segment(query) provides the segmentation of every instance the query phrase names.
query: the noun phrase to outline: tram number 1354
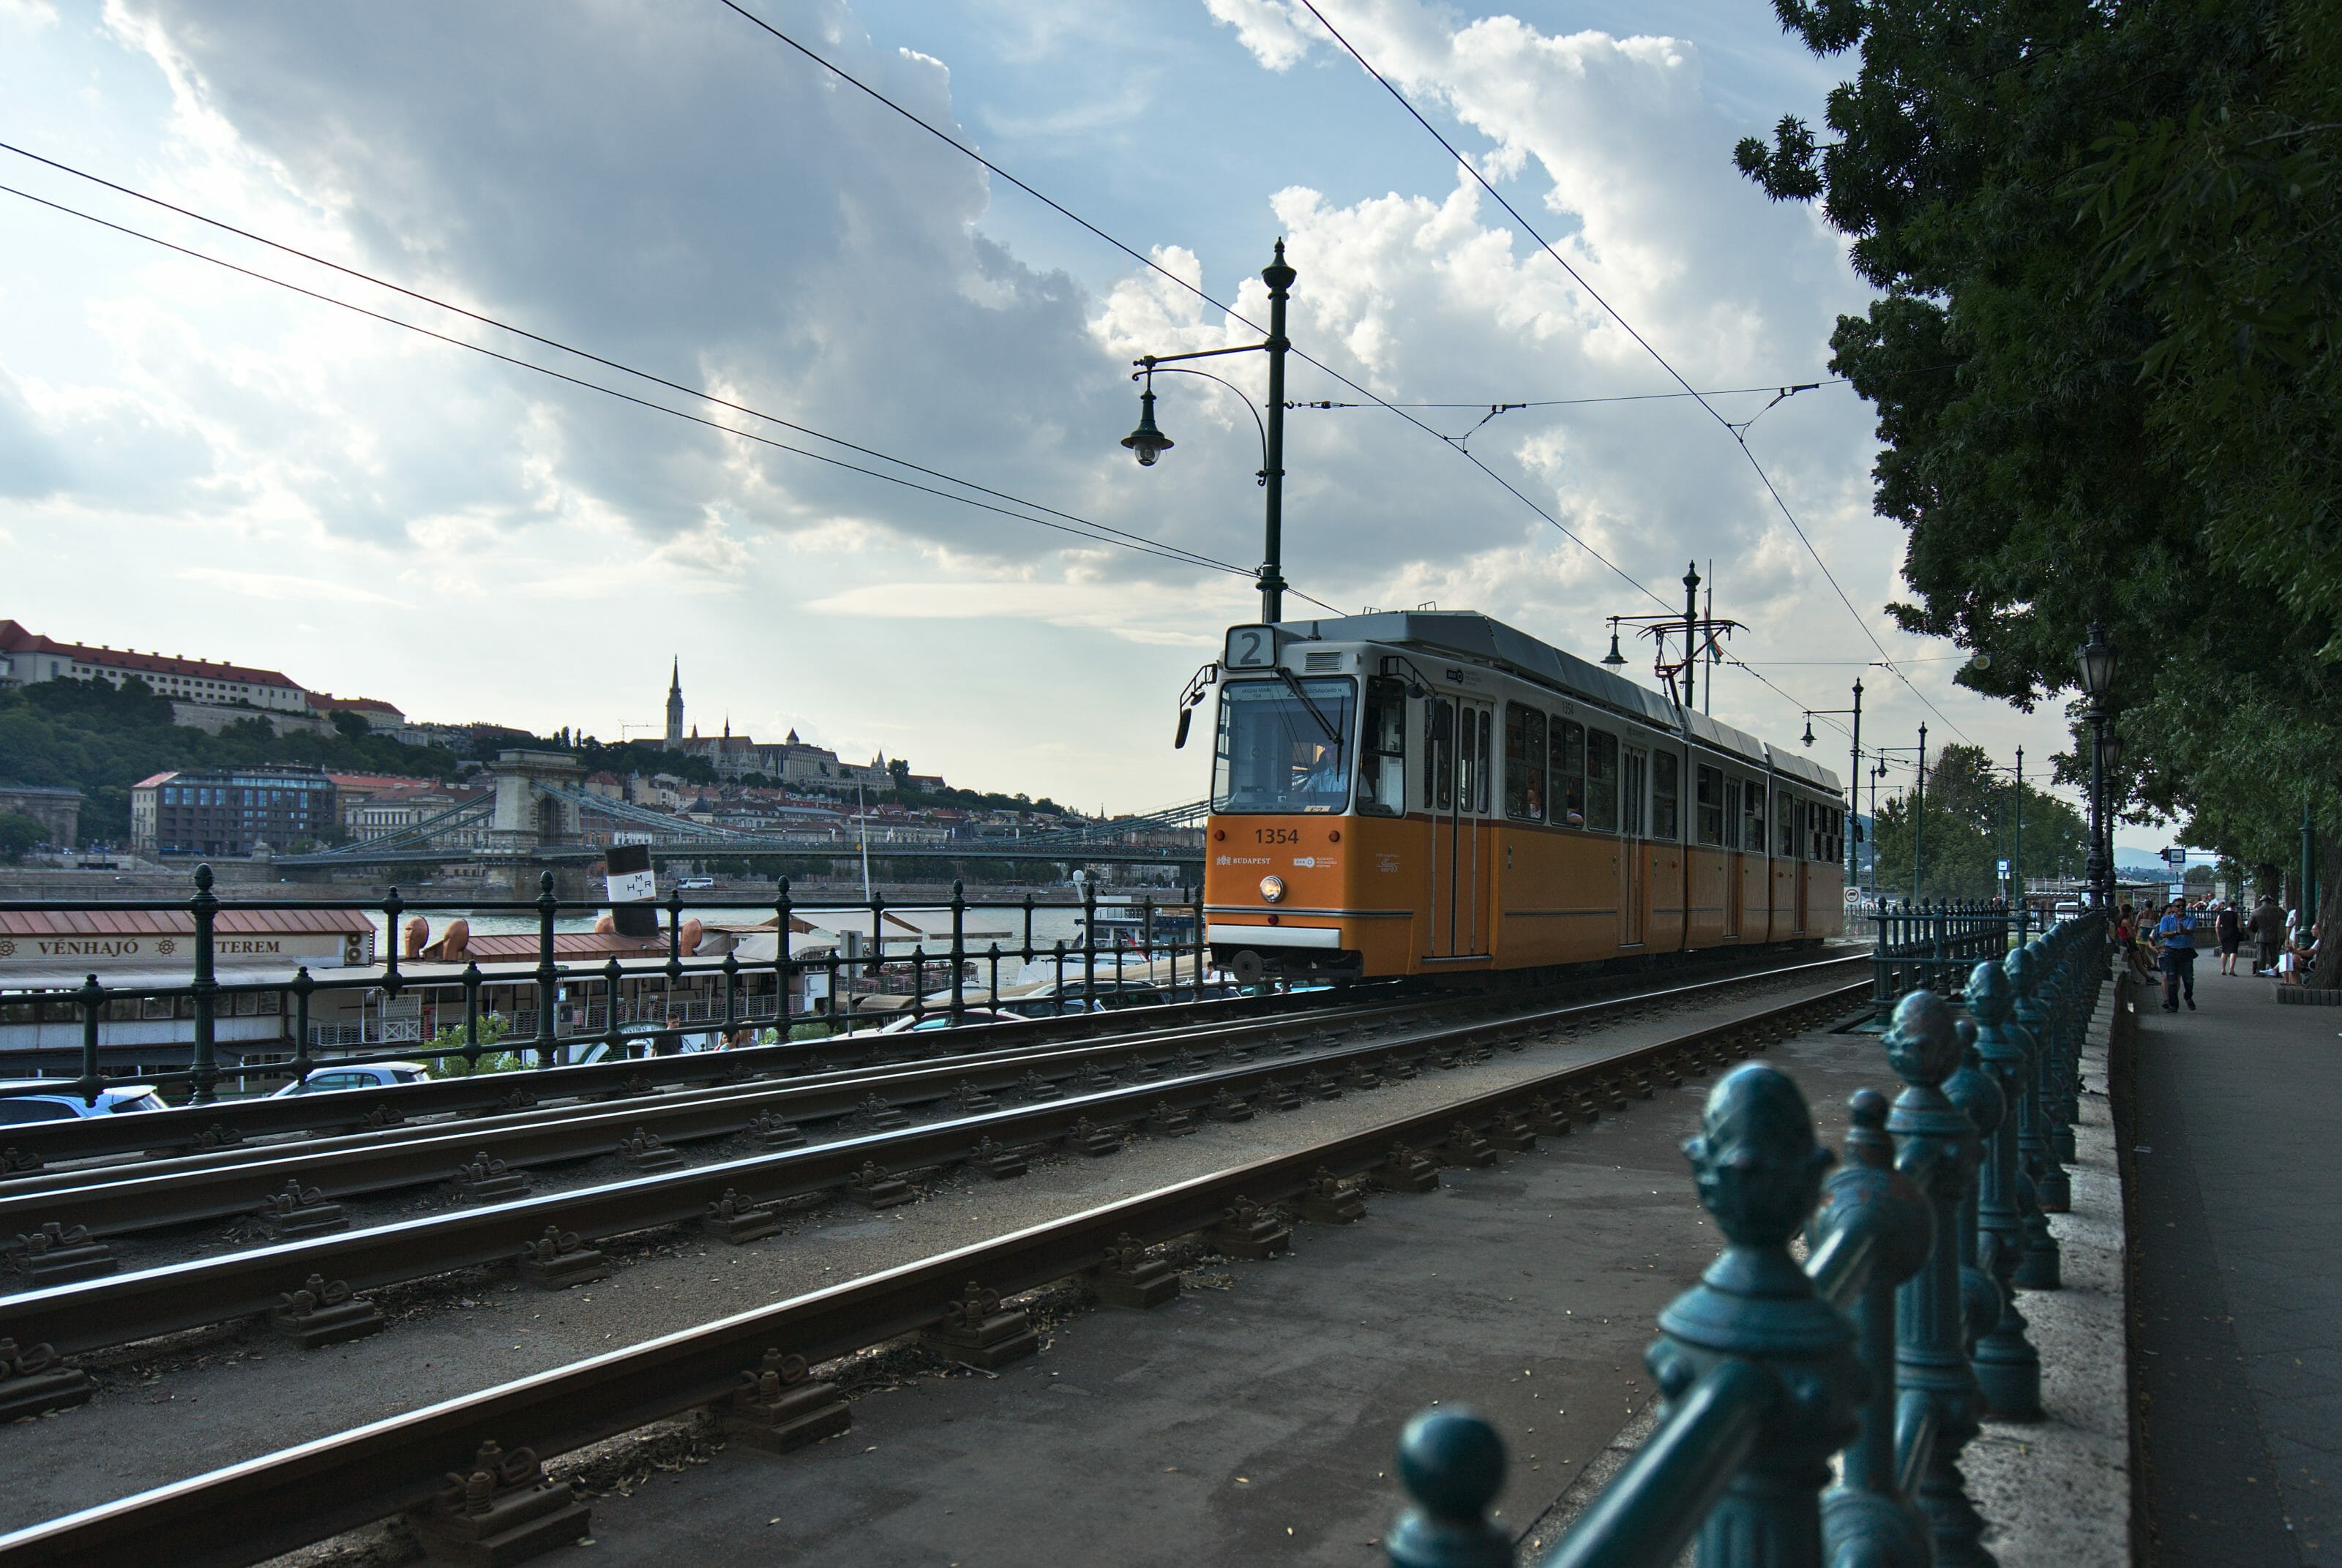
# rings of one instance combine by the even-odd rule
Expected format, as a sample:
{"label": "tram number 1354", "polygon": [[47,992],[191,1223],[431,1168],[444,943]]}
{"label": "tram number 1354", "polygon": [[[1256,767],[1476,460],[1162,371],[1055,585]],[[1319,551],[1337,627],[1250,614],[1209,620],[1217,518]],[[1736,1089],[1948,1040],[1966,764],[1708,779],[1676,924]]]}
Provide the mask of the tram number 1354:
{"label": "tram number 1354", "polygon": [[1263,827],[1255,829],[1254,835],[1256,844],[1299,844],[1301,835],[1297,829],[1282,827]]}

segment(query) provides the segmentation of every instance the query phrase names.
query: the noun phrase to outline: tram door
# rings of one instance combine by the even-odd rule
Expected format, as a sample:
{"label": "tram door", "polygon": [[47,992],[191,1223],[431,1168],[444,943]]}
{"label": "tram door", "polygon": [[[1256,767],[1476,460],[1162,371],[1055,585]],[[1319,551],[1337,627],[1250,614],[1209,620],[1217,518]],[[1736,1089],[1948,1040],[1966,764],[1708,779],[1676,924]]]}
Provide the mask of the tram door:
{"label": "tram door", "polygon": [[1644,841],[1647,836],[1647,751],[1629,746],[1624,750],[1622,832],[1618,860],[1621,910],[1621,946],[1640,946],[1645,943],[1646,854]]}
{"label": "tram door", "polygon": [[1790,808],[1793,829],[1783,850],[1795,856],[1793,876],[1794,900],[1791,917],[1791,934],[1801,936],[1807,932],[1809,864],[1807,852],[1811,844],[1819,808],[1805,802],[1794,802]]}
{"label": "tram door", "polygon": [[1434,957],[1475,955],[1487,951],[1487,929],[1480,873],[1485,816],[1491,789],[1489,764],[1493,708],[1489,705],[1434,695],[1426,702],[1426,804],[1434,819],[1428,906],[1431,924],[1429,954]]}

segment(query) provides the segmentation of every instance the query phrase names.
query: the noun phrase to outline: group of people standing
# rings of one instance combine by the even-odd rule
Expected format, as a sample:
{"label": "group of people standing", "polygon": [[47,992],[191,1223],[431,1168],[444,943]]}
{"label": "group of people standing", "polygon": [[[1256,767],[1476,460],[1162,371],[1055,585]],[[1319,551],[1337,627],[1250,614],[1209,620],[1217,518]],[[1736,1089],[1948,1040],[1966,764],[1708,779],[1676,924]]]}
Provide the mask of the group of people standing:
{"label": "group of people standing", "polygon": [[2173,898],[2159,911],[2140,911],[2127,903],[2118,907],[2112,937],[2142,978],[2161,971],[2164,1011],[2195,1010],[2194,964],[2200,934],[2209,934],[2217,944],[2222,975],[2235,976],[2242,946],[2248,938],[2254,945],[2253,976],[2274,976],[2282,984],[2304,984],[2316,964],[2324,926],[2315,923],[2302,930],[2297,912],[2282,909],[2273,896],[2266,894],[2247,915],[2237,902]]}

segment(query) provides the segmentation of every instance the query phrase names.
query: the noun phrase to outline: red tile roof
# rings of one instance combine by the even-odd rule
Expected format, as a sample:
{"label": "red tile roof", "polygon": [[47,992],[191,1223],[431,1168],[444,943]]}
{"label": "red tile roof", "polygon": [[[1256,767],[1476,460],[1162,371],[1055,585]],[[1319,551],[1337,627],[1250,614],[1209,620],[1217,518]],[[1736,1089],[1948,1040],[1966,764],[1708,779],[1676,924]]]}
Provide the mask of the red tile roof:
{"label": "red tile roof", "polygon": [[0,619],[0,653],[46,653],[67,657],[82,663],[135,673],[171,674],[190,678],[260,685],[270,685],[299,690],[298,684],[279,672],[229,664],[68,644],[33,633],[12,619]]}
{"label": "red tile roof", "polygon": [[404,712],[386,701],[370,698],[337,698],[329,694],[312,692],[305,694],[308,707],[319,711],[335,711],[345,710],[389,714],[403,718]]}
{"label": "red tile roof", "polygon": [[[115,936],[193,934],[193,914],[170,911],[111,910],[103,912],[0,911],[0,936]],[[375,929],[369,912],[348,908],[243,909],[223,904],[215,917],[215,931],[222,934],[362,934]]]}

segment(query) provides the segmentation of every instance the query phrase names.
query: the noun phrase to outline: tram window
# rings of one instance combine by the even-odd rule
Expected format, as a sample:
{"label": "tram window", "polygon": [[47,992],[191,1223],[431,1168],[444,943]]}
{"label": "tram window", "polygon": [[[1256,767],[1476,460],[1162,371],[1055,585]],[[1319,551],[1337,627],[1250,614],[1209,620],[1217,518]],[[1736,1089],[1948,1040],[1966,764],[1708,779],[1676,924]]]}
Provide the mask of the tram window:
{"label": "tram window", "polygon": [[1368,681],[1362,739],[1363,749],[1357,809],[1364,814],[1395,815],[1405,814],[1405,774],[1406,689],[1403,682],[1376,676]]}
{"label": "tram window", "polygon": [[1490,811],[1492,712],[1485,708],[1476,711],[1466,710],[1463,712],[1465,774],[1461,782],[1459,809],[1485,814]]}
{"label": "tram window", "polygon": [[1270,812],[1340,813],[1349,798],[1349,739],[1356,686],[1351,679],[1319,677],[1296,681],[1246,680],[1228,683],[1222,688],[1215,762],[1213,809],[1218,813]]}
{"label": "tram window", "polygon": [[1585,733],[1582,725],[1567,719],[1554,718],[1549,730],[1550,790],[1554,823],[1573,827],[1585,827]]}
{"label": "tram window", "polygon": [[1794,857],[1797,852],[1797,828],[1798,814],[1803,808],[1803,803],[1797,801],[1787,789],[1776,789],[1776,826],[1777,854],[1783,857]]}
{"label": "tram window", "polygon": [[1652,822],[1651,835],[1654,839],[1672,841],[1678,836],[1679,759],[1672,753],[1656,752],[1652,763]]}
{"label": "tram window", "polygon": [[1433,696],[1424,705],[1426,726],[1425,764],[1426,767],[1424,798],[1430,808],[1442,813],[1453,810],[1455,771],[1454,705],[1445,697]]}
{"label": "tram window", "polygon": [[1726,814],[1724,807],[1725,780],[1720,769],[1699,764],[1696,767],[1696,824],[1697,842],[1705,844],[1722,845],[1726,840]]}
{"label": "tram window", "polygon": [[1741,820],[1739,844],[1751,853],[1763,854],[1766,844],[1766,789],[1762,781],[1741,780]]}
{"label": "tram window", "polygon": [[1598,730],[1588,731],[1586,742],[1586,804],[1585,809],[1587,828],[1596,832],[1616,833],[1618,824],[1619,741],[1616,735]]}
{"label": "tram window", "polygon": [[1506,770],[1505,801],[1506,815],[1517,820],[1541,823],[1545,818],[1545,792],[1547,748],[1546,714],[1517,703],[1507,703],[1506,713],[1505,748]]}

